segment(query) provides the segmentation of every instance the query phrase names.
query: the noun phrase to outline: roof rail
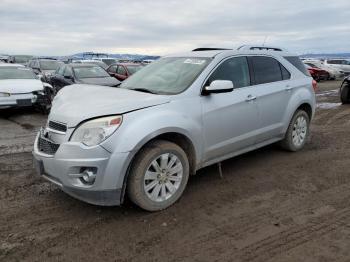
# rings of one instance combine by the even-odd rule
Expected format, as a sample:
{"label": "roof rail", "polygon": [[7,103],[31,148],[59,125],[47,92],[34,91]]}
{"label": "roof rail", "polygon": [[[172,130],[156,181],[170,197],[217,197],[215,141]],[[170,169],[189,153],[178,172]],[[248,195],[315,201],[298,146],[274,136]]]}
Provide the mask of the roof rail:
{"label": "roof rail", "polygon": [[278,47],[268,46],[249,45],[243,45],[237,48],[239,49],[236,50],[259,50],[276,51],[287,51],[286,49]]}
{"label": "roof rail", "polygon": [[223,48],[197,48],[191,51],[194,51],[192,52],[199,51],[209,51],[224,50],[231,50],[233,49]]}

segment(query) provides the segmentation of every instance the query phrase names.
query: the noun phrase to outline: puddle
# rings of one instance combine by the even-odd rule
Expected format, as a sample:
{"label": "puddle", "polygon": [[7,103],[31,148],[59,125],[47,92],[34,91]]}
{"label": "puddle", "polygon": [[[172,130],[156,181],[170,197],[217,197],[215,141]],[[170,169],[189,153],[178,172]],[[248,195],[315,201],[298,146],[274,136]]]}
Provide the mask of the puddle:
{"label": "puddle", "polygon": [[325,103],[317,103],[317,108],[324,109],[334,109],[340,106],[341,105],[343,104],[339,103],[329,103],[323,102]]}

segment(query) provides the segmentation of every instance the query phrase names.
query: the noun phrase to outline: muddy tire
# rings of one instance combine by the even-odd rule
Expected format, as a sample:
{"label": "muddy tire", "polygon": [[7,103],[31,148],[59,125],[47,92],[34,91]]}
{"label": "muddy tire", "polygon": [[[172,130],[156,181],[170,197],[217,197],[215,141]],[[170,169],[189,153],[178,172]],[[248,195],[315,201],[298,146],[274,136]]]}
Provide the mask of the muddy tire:
{"label": "muddy tire", "polygon": [[349,94],[350,85],[348,84],[346,84],[342,86],[340,90],[340,97],[342,104],[348,104],[350,103]]}
{"label": "muddy tire", "polygon": [[295,152],[301,150],[304,146],[306,142],[307,138],[309,134],[310,122],[310,118],[308,114],[303,110],[298,110],[294,115],[289,125],[286,133],[284,138],[281,142],[280,145],[281,143],[282,148],[288,151]]}
{"label": "muddy tire", "polygon": [[189,162],[186,153],[177,145],[168,141],[158,140],[151,143],[139,151],[132,164],[128,178],[127,191],[130,200],[143,209],[149,211],[158,211],[167,208],[176,202],[181,196],[187,184],[189,176]]}

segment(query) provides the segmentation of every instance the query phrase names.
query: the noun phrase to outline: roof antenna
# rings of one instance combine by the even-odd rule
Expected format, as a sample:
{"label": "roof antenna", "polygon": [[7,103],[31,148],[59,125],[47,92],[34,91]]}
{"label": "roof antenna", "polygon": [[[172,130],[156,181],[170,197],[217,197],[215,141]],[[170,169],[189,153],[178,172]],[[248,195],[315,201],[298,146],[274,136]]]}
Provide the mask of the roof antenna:
{"label": "roof antenna", "polygon": [[268,36],[265,36],[262,46],[265,46],[265,44],[267,40]]}

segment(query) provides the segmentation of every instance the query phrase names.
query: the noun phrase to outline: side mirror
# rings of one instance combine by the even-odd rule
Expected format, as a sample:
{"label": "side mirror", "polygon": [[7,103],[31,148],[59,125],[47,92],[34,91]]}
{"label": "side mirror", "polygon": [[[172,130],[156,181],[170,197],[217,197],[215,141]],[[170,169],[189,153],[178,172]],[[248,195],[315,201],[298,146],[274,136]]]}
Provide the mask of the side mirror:
{"label": "side mirror", "polygon": [[215,80],[208,86],[204,87],[204,94],[219,93],[224,93],[233,91],[234,87],[232,81],[226,80]]}

